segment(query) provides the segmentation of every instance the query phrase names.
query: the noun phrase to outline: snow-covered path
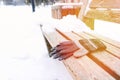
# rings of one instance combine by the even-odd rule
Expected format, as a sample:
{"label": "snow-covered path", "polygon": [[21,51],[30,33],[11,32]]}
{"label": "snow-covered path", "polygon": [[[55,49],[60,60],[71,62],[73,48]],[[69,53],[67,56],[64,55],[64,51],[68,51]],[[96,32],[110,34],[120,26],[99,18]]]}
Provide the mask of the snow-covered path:
{"label": "snow-covered path", "polygon": [[0,6],[0,80],[72,80],[71,76],[69,74],[61,62],[52,59],[48,57],[48,53],[46,47],[39,25],[41,21],[46,21],[43,19],[46,19],[50,14],[43,12],[51,9],[40,7],[37,9],[36,13],[32,13],[31,11],[31,7],[29,6]]}

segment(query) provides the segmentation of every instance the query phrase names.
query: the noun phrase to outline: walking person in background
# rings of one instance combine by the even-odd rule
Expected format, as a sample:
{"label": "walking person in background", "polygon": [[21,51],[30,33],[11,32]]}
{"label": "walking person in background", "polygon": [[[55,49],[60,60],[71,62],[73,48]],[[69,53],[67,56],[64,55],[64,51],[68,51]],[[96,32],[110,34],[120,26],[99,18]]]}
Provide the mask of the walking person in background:
{"label": "walking person in background", "polygon": [[31,0],[32,8],[32,12],[35,12],[35,1],[33,0]]}

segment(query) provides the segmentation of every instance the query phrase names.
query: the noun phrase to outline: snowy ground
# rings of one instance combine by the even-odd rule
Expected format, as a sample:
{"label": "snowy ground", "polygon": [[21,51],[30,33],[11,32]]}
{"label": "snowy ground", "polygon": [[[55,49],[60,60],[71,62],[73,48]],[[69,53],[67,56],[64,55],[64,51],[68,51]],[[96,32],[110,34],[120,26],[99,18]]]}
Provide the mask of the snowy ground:
{"label": "snowy ground", "polygon": [[[48,53],[42,35],[39,25],[40,24],[39,20],[43,21],[45,18],[45,16],[47,20],[48,18],[46,17],[50,15],[44,11],[47,11],[46,8],[41,7],[34,13],[31,12],[31,7],[27,6],[10,6],[4,7],[6,6],[0,6],[0,80],[72,80],[71,76],[70,76],[65,68],[62,63],[56,60],[54,60],[48,57]],[[43,11],[45,12],[43,15]]]}
{"label": "snowy ground", "polygon": [[[46,7],[41,6],[38,8],[37,8],[35,13],[32,13],[31,7],[29,6],[0,6],[0,80],[72,80],[71,76],[69,74],[61,62],[53,59],[49,58],[45,43],[39,25],[41,23],[49,28],[49,25],[61,27],[61,26],[64,27],[64,30],[71,30],[75,25],[78,29],[80,25],[82,28],[78,30],[90,30],[86,27],[84,27],[85,25],[78,20],[77,20],[75,16],[69,16],[60,21],[51,18],[51,13],[50,6],[46,6]],[[118,37],[120,34],[119,29],[120,31],[120,24],[116,24],[105,22],[103,22],[96,20],[95,25],[95,31],[97,31],[97,32],[107,36],[112,37],[116,40],[120,41],[120,38]],[[69,25],[70,29],[66,28],[66,26],[68,27]],[[49,31],[51,30],[49,29],[45,29]],[[107,26],[102,26],[105,25]]]}

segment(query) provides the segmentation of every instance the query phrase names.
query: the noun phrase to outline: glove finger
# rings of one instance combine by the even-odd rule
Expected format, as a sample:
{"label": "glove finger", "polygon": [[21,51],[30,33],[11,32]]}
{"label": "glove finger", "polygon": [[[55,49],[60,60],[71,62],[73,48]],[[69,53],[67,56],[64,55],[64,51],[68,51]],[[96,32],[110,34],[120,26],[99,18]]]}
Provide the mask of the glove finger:
{"label": "glove finger", "polygon": [[60,46],[60,44],[56,45],[56,46],[51,48],[50,50],[51,52],[56,49],[56,48]]}
{"label": "glove finger", "polygon": [[[66,41],[64,42],[63,42],[56,46],[55,49],[59,51],[62,50],[64,50],[71,47],[75,47],[73,48],[77,47],[75,43],[72,41]],[[54,50],[54,49],[53,48],[53,50]],[[72,48],[72,50],[73,50],[73,49]]]}
{"label": "glove finger", "polygon": [[59,54],[62,54],[60,55],[73,52],[79,49],[77,46],[66,46],[66,48],[62,50],[59,51]]}
{"label": "glove finger", "polygon": [[54,54],[53,59],[56,59],[60,57],[62,55],[60,54],[56,53],[58,54]]}
{"label": "glove finger", "polygon": [[55,50],[56,47],[54,47],[50,49],[51,52]]}
{"label": "glove finger", "polygon": [[57,46],[53,48],[51,48],[51,52],[49,54],[50,58],[51,57],[55,54],[61,54],[61,52],[59,51],[66,49],[67,46],[59,46],[61,45]]}
{"label": "glove finger", "polygon": [[[66,55],[70,53],[64,53],[68,51],[64,50],[61,50],[61,51],[55,53],[53,56],[54,59],[61,57],[62,55]],[[67,50],[68,50],[68,49],[67,48]]]}
{"label": "glove finger", "polygon": [[58,52],[57,51],[55,48],[53,51],[49,53],[50,58],[51,57]]}
{"label": "glove finger", "polygon": [[69,53],[62,55],[57,59],[61,61],[62,60],[64,60],[72,56],[74,54],[72,53]]}
{"label": "glove finger", "polygon": [[63,46],[68,45],[72,45],[73,43],[73,41],[63,41],[65,42],[61,42],[60,45]]}
{"label": "glove finger", "polygon": [[51,48],[50,50],[51,52],[56,49],[56,48],[60,46],[60,44],[56,45],[56,46]]}
{"label": "glove finger", "polygon": [[57,52],[58,51],[66,49],[71,46],[59,46],[57,47],[56,48]]}

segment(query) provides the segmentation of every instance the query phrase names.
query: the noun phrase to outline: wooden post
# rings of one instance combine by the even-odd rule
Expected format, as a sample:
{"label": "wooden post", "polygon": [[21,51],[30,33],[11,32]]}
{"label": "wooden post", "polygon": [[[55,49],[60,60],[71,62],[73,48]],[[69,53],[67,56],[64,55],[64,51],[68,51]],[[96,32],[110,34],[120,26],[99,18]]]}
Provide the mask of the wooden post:
{"label": "wooden post", "polygon": [[82,0],[80,1],[84,3],[83,4],[80,11],[78,18],[82,20],[85,13],[86,8],[88,4],[88,0]]}

